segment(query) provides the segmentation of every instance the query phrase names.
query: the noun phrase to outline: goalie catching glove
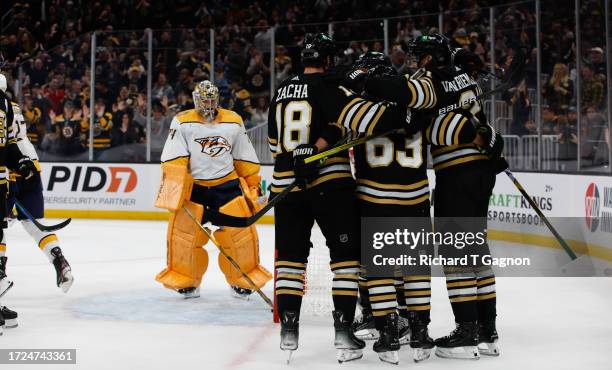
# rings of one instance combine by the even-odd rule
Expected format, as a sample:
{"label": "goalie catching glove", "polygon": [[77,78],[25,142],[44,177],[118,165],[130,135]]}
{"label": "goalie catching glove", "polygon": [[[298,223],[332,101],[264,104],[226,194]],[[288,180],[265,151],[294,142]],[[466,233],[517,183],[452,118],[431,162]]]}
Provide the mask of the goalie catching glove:
{"label": "goalie catching glove", "polygon": [[319,170],[319,162],[317,161],[310,163],[305,163],[305,159],[318,153],[318,149],[315,145],[309,144],[303,144],[296,147],[293,151],[294,170],[295,180],[300,189],[305,189],[309,183],[313,181],[317,177]]}

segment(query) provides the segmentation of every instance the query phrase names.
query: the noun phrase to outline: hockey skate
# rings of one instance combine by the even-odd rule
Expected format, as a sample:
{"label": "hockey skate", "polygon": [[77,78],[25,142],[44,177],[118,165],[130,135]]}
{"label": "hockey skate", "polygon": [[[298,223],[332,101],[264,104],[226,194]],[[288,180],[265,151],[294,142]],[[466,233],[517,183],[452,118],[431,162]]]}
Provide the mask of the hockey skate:
{"label": "hockey skate", "polygon": [[388,313],[385,318],[385,324],[382,330],[379,338],[376,343],[374,343],[373,349],[378,355],[380,360],[384,362],[397,365],[399,362],[399,353],[400,345],[398,335],[398,317],[397,313]]}
{"label": "hockey skate", "polygon": [[287,359],[286,361],[288,365],[291,360],[292,352],[298,349],[299,331],[299,317],[298,312],[294,311],[286,311],[282,313],[280,322],[281,326],[281,334],[280,349],[287,353]]}
{"label": "hockey skate", "polygon": [[8,291],[8,290],[12,288],[13,284],[13,282],[9,280],[6,274],[6,271],[7,257],[0,257],[0,298],[5,295]]}
{"label": "hockey skate", "polygon": [[478,349],[478,350],[481,355],[492,356],[500,356],[500,350],[497,344],[498,339],[498,335],[495,324],[495,319],[491,320],[492,321],[479,322]]}
{"label": "hockey skate", "polygon": [[5,323],[5,321],[1,312],[0,313],[0,336],[4,335],[3,334],[4,327]]}
{"label": "hockey skate", "polygon": [[66,294],[74,282],[74,279],[71,273],[71,268],[69,264],[63,255],[61,249],[58,247],[56,247],[51,250],[50,254],[54,257],[52,262],[55,268],[56,272],[56,283],[59,288]]}
{"label": "hockey skate", "polygon": [[411,313],[410,320],[410,330],[411,334],[410,341],[410,346],[413,350],[413,360],[418,363],[427,359],[430,357],[431,351],[434,346],[434,342],[428,333],[428,318],[419,317],[418,313]]}
{"label": "hockey skate", "polygon": [[18,324],[17,320],[18,316],[17,312],[13,311],[9,309],[5,306],[0,306],[0,315],[4,320],[4,324],[0,324],[0,326],[2,326],[5,328],[14,328],[18,326]]}
{"label": "hockey skate", "polygon": [[231,286],[232,293],[232,297],[245,300],[249,300],[250,296],[253,292],[252,290],[235,286]]}
{"label": "hockey skate", "polygon": [[477,322],[461,322],[456,324],[456,328],[447,336],[435,340],[436,349],[435,353],[438,357],[447,358],[478,360],[480,357],[478,350],[478,326]]}
{"label": "hockey skate", "polygon": [[354,335],[359,339],[364,340],[376,340],[379,338],[379,334],[375,327],[375,325],[371,309],[363,308],[361,314],[353,323],[352,327]]}
{"label": "hockey skate", "polygon": [[401,346],[406,345],[410,343],[410,331],[409,320],[401,315],[400,315],[398,319],[398,324],[399,342]]}
{"label": "hockey skate", "polygon": [[186,288],[178,289],[177,292],[182,295],[186,299],[199,298],[200,296],[200,287],[189,287],[191,288]]}
{"label": "hockey skate", "polygon": [[335,335],[334,345],[337,350],[337,353],[336,357],[339,363],[341,363],[361,359],[364,355],[362,350],[365,346],[365,342],[357,338],[353,333],[350,322],[346,321],[344,317],[344,312],[340,311],[333,311],[332,313],[334,321]]}

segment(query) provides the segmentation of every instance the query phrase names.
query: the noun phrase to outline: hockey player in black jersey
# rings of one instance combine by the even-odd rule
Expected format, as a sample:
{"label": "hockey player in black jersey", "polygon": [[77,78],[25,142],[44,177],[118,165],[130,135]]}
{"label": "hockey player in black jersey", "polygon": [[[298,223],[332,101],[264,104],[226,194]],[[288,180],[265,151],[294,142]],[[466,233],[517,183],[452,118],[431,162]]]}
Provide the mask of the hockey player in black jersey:
{"label": "hockey player in black jersey", "polygon": [[[430,104],[425,108],[432,120],[425,135],[430,143],[436,177],[436,187],[434,193],[434,212],[436,217],[479,217],[486,223],[488,201],[494,186],[496,173],[502,169],[505,162],[501,156],[503,140],[488,123],[482,109],[482,102],[477,98],[481,91],[478,85],[467,72],[455,66],[452,61],[455,53],[442,35],[418,37],[411,46],[411,52],[417,59],[421,68],[415,76],[365,79],[366,93],[402,104],[420,104],[424,90]],[[447,288],[457,327],[450,335],[436,340],[436,354],[442,357],[478,358],[480,353],[488,355],[499,355],[495,342],[499,339],[495,328],[496,308],[495,277],[491,269],[485,266],[455,271],[447,271]],[[423,78],[431,83],[424,85]]]}
{"label": "hockey player in black jersey", "polygon": [[310,234],[315,220],[319,226],[329,247],[333,275],[332,292],[334,307],[333,317],[336,335],[335,346],[338,350],[337,359],[342,362],[361,358],[364,342],[354,336],[351,329],[356,305],[360,262],[359,223],[357,207],[354,195],[355,183],[352,176],[347,152],[338,153],[320,164],[310,165],[304,164],[304,159],[334,144],[350,130],[370,134],[375,131],[386,130],[405,124],[406,109],[363,99],[338,84],[339,77],[331,71],[337,50],[332,40],[325,33],[305,36],[305,46],[301,54],[305,72],[282,81],[271,101],[268,122],[269,145],[275,159],[271,198],[295,181],[300,185],[275,207],[275,244],[277,249],[276,270],[276,296],[281,325],[281,350],[296,351],[298,344],[299,316],[303,292],[307,258],[311,247]]}
{"label": "hockey player in black jersey", "polygon": [[[7,227],[5,219],[7,215],[6,201],[8,190],[8,173],[7,168],[20,174],[26,182],[35,179],[36,168],[33,162],[27,157],[22,154],[17,145],[15,134],[12,129],[12,125],[14,117],[11,101],[0,87],[0,223],[0,263],[0,298],[11,288],[13,284],[8,278],[6,273],[7,263],[7,257],[5,256],[4,229]],[[16,322],[17,314],[5,307],[0,306],[0,335],[2,327],[12,327],[16,326]]]}
{"label": "hockey player in black jersey", "polygon": [[[357,185],[356,194],[360,217],[418,217],[429,224],[430,209],[428,180],[426,170],[427,165],[426,146],[422,137],[422,132],[417,132],[411,135],[397,133],[371,140],[354,148],[355,174]],[[362,322],[355,326],[357,336],[360,328],[365,329],[369,317],[374,320],[376,330],[381,334],[373,347],[383,362],[398,363],[399,359],[398,352],[401,339],[409,340],[414,350],[414,361],[420,361],[429,357],[433,342],[426,332],[429,320],[431,289],[431,273],[427,273],[408,276],[368,277],[360,281],[360,297],[362,308]],[[374,71],[379,76],[398,74],[391,66],[389,58],[382,53],[368,52],[357,60],[353,67],[366,72]],[[410,121],[419,120],[418,112],[411,112]],[[413,334],[408,337],[409,330]]]}

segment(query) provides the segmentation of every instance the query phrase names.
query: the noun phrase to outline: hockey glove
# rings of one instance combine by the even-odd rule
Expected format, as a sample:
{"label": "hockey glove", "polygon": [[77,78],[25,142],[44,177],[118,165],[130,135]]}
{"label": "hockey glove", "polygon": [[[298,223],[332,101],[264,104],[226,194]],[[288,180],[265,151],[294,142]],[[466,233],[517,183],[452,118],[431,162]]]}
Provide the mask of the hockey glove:
{"label": "hockey glove", "polygon": [[17,171],[23,180],[20,185],[22,190],[27,191],[35,188],[37,183],[41,181],[40,176],[36,167],[32,160],[27,157],[23,157],[18,163]]}
{"label": "hockey glove", "polygon": [[300,189],[305,189],[309,183],[316,178],[319,170],[318,165],[318,161],[313,162],[308,164],[304,162],[305,159],[317,153],[318,149],[315,145],[307,144],[303,144],[298,146],[293,150],[294,170],[295,179],[297,184]]}
{"label": "hockey glove", "polygon": [[477,127],[477,133],[482,139],[483,144],[480,148],[481,152],[489,157],[489,159],[497,159],[501,157],[503,153],[504,145],[504,141],[502,136],[494,130],[494,128],[487,124]]}
{"label": "hockey glove", "polygon": [[27,157],[24,157],[19,160],[18,165],[17,171],[19,175],[23,177],[26,181],[30,179],[37,173],[37,169],[35,165],[31,159]]}
{"label": "hockey glove", "polygon": [[474,53],[464,49],[458,49],[453,55],[453,61],[454,65],[458,67],[472,76],[476,73],[482,70],[484,66],[483,62],[478,55]]}
{"label": "hockey glove", "polygon": [[356,69],[354,70],[350,70],[345,76],[345,84],[348,88],[357,93],[361,93],[364,89],[364,82],[368,72],[365,72],[360,69]]}

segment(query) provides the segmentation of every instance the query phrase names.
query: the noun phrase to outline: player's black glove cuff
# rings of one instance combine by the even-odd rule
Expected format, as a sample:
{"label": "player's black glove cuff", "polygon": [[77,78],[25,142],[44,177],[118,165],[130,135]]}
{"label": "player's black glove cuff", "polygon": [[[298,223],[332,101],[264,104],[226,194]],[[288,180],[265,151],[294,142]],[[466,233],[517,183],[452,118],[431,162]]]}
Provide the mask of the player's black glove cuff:
{"label": "player's black glove cuff", "polygon": [[37,169],[35,165],[31,159],[27,157],[24,157],[19,160],[17,168],[17,171],[20,176],[22,176],[25,181],[28,181],[33,178],[36,173],[37,173]]}
{"label": "player's black glove cuff", "polygon": [[454,53],[453,58],[453,64],[461,69],[471,75],[476,72],[478,72],[484,68],[484,64],[478,55],[474,53],[464,49],[459,49]]}
{"label": "player's black glove cuff", "polygon": [[348,88],[357,93],[361,93],[364,89],[364,81],[367,76],[367,72],[365,72],[360,69],[354,69],[356,70],[351,70],[347,72],[345,76],[344,83]]}
{"label": "player's black glove cuff", "polygon": [[484,146],[480,147],[481,152],[486,155],[491,159],[497,159],[501,157],[503,153],[504,145],[504,141],[502,135],[495,131],[494,128],[488,125],[483,125],[477,128],[477,132],[482,138],[484,142]]}
{"label": "player's black glove cuff", "polygon": [[307,144],[303,144],[298,146],[293,150],[294,172],[296,182],[299,188],[303,189],[307,188],[307,184],[314,180],[317,176],[319,170],[318,165],[318,160],[310,163],[305,163],[305,159],[317,153],[318,149],[315,145]]}

